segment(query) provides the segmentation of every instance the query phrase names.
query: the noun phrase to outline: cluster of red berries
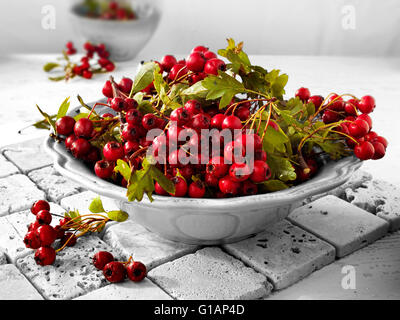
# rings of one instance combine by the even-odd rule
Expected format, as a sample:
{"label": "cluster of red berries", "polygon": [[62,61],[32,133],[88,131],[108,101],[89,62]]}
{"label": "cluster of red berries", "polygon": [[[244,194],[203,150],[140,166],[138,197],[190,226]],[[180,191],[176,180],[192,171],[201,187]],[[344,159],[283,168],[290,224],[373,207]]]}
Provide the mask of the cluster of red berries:
{"label": "cluster of red berries", "polygon": [[35,249],[36,251],[34,257],[36,263],[43,266],[53,264],[56,257],[56,251],[52,246],[57,239],[60,239],[59,246],[74,246],[77,240],[76,236],[71,232],[67,232],[63,227],[70,219],[66,217],[60,220],[58,225],[53,228],[50,224],[52,221],[52,215],[50,212],[50,206],[48,202],[44,200],[38,200],[31,206],[31,212],[36,216],[36,220],[28,226],[28,231],[23,240],[27,248]]}
{"label": "cluster of red berries", "polygon": [[349,148],[354,149],[354,153],[360,160],[367,160],[371,159],[375,160],[384,158],[388,144],[387,140],[372,130],[372,120],[369,115],[376,108],[375,99],[369,95],[364,96],[360,99],[353,98],[345,101],[342,96],[335,94],[330,95],[327,99],[319,95],[311,96],[309,89],[305,88],[301,88],[296,91],[296,96],[300,98],[303,102],[312,102],[315,106],[317,110],[321,110],[322,121],[326,124],[335,123],[339,121],[343,121],[335,129],[347,137],[346,142]]}
{"label": "cluster of red berries", "polygon": [[140,282],[145,278],[147,274],[147,270],[145,265],[138,261],[133,261],[130,259],[126,262],[120,262],[115,260],[112,254],[106,251],[98,251],[93,257],[93,264],[97,269],[102,270],[105,277],[108,281],[114,283],[121,282],[127,277],[132,281],[136,282]]}
{"label": "cluster of red berries", "polygon": [[125,2],[123,6],[116,1],[110,1],[107,6],[99,5],[101,10],[90,10],[90,7],[88,11],[87,16],[93,18],[97,18],[107,20],[132,20],[137,18],[132,8],[127,4]]}

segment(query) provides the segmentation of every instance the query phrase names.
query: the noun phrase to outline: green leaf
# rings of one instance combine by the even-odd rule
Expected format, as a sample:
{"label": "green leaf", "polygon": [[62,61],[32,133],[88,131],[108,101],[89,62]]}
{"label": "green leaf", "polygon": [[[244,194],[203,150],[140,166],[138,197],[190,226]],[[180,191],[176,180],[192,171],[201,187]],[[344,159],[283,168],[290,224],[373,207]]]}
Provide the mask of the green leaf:
{"label": "green leaf", "polygon": [[100,213],[105,212],[104,208],[103,207],[102,201],[100,197],[97,197],[93,199],[89,206],[89,210],[93,213]]}
{"label": "green leaf", "polygon": [[267,161],[272,173],[272,179],[278,179],[284,182],[285,182],[296,179],[296,175],[295,170],[288,158],[283,157],[270,154],[268,154]]}
{"label": "green leaf", "polygon": [[123,160],[119,159],[117,161],[117,165],[115,166],[114,171],[119,173],[123,176],[126,181],[130,181],[131,175],[131,169],[128,164],[128,163]]}
{"label": "green leaf", "polygon": [[242,52],[243,42],[240,42],[237,46],[232,38],[228,38],[228,45],[226,49],[218,50],[218,54],[226,58],[231,62],[228,67],[232,72],[236,74],[243,73],[247,74],[250,70],[251,63],[246,53],[243,50]]}
{"label": "green leaf", "polygon": [[55,77],[48,77],[49,80],[54,81],[61,81],[65,79],[65,75],[61,76]]}
{"label": "green leaf", "polygon": [[154,166],[152,166],[152,176],[160,185],[166,192],[173,194],[175,193],[175,187],[174,183],[170,180],[159,170]]}
{"label": "green leaf", "polygon": [[56,118],[57,119],[64,117],[67,113],[70,105],[69,98],[68,96],[62,103],[59,108]]}
{"label": "green leaf", "polygon": [[272,70],[265,76],[265,80],[268,82],[269,86],[269,92],[273,97],[277,97],[278,99],[282,99],[282,98],[285,93],[284,87],[285,87],[288,81],[288,76],[285,74],[280,74],[280,70]]}
{"label": "green leaf", "polygon": [[205,99],[207,95],[208,91],[208,89],[204,87],[204,80],[197,82],[193,85],[182,91],[180,92],[181,96],[184,96],[188,98],[186,99],[197,99],[197,100],[201,99]]}
{"label": "green leaf", "polygon": [[126,221],[129,217],[128,213],[125,212],[120,210],[113,210],[115,211],[111,211],[107,212],[107,214],[108,218],[114,221],[121,222],[122,222]]}
{"label": "green leaf", "polygon": [[153,62],[148,62],[144,64],[143,65],[137,74],[134,80],[130,95],[129,96],[131,97],[136,93],[144,89],[153,82],[154,78],[154,70],[159,67],[157,63]]}
{"label": "green leaf", "polygon": [[274,192],[282,190],[289,188],[289,186],[280,180],[268,180],[259,185],[260,188],[261,186],[262,191],[269,192]]}
{"label": "green leaf", "polygon": [[78,210],[71,210],[67,212],[65,212],[64,216],[69,218],[74,219],[75,222],[79,222],[81,221],[80,214]]}
{"label": "green leaf", "polygon": [[56,128],[55,125],[54,116],[51,116],[46,113],[42,111],[38,105],[36,105],[37,108],[42,115],[49,124],[55,133],[56,132]]}
{"label": "green leaf", "polygon": [[178,103],[172,100],[167,94],[169,90],[169,86],[168,85],[163,78],[162,74],[159,72],[159,68],[154,69],[154,86],[159,96],[159,97],[165,106],[169,108],[174,109],[181,107],[182,106]]}
{"label": "green leaf", "polygon": [[51,63],[47,63],[43,66],[43,70],[46,72],[49,72],[55,68],[61,66],[60,64],[56,63],[49,62]]}

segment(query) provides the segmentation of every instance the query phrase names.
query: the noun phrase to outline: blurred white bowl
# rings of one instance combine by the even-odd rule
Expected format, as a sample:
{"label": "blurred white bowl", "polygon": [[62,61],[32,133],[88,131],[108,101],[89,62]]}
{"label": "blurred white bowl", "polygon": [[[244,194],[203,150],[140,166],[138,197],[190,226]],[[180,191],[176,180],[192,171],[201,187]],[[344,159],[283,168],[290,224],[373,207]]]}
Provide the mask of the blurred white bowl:
{"label": "blurred white bowl", "polygon": [[78,33],[87,41],[95,43],[104,43],[110,53],[110,59],[114,61],[125,61],[133,59],[144,47],[154,33],[158,25],[160,18],[160,12],[157,7],[146,4],[139,5],[134,7],[137,19],[131,20],[107,20],[96,18],[92,18],[85,15],[85,10],[81,4],[74,4],[71,9],[71,23]]}

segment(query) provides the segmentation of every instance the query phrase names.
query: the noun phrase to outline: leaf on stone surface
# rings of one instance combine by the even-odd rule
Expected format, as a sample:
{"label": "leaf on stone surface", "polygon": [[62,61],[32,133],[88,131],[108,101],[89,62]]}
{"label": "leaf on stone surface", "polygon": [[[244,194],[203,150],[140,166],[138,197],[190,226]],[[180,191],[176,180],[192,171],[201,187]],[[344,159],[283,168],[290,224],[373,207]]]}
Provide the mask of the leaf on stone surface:
{"label": "leaf on stone surface", "polygon": [[274,192],[282,190],[289,188],[289,186],[285,183],[280,180],[268,180],[258,185],[261,190],[261,191],[270,192]]}
{"label": "leaf on stone surface", "polygon": [[72,210],[65,212],[64,216],[74,220],[76,222],[80,222],[81,220],[79,210]]}
{"label": "leaf on stone surface", "polygon": [[270,154],[268,154],[267,161],[272,173],[272,179],[278,179],[284,182],[290,181],[296,179],[296,175],[295,170],[288,158],[283,157]]}
{"label": "leaf on stone surface", "polygon": [[153,62],[148,62],[143,64],[143,65],[137,74],[134,80],[130,95],[129,96],[131,97],[136,93],[144,89],[153,82],[154,78],[154,70],[159,67],[157,63]]}
{"label": "leaf on stone surface", "polygon": [[105,210],[103,206],[101,198],[98,196],[93,199],[89,206],[89,210],[93,213],[100,213],[105,212]]}
{"label": "leaf on stone surface", "polygon": [[69,98],[71,97],[67,97],[62,103],[59,108],[56,118],[57,119],[64,117],[67,113],[70,105]]}
{"label": "leaf on stone surface", "polygon": [[65,79],[65,75],[61,76],[55,77],[48,77],[48,79],[52,81],[57,81],[55,82],[60,81],[61,81]]}
{"label": "leaf on stone surface", "polygon": [[107,212],[107,214],[108,218],[114,221],[121,222],[122,222],[126,221],[129,217],[128,213],[125,212],[121,210],[114,210]]}
{"label": "leaf on stone surface", "polygon": [[55,68],[60,66],[60,64],[51,62],[50,63],[46,63],[43,67],[43,69],[45,72],[49,72]]}

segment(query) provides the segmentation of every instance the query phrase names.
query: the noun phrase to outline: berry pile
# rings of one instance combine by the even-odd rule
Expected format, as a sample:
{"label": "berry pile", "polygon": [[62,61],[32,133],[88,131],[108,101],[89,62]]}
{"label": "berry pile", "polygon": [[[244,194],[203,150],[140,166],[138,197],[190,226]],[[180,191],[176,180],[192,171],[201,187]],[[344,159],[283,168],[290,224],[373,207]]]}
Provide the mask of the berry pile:
{"label": "berry pile", "polygon": [[86,0],[84,4],[88,17],[106,20],[132,20],[137,19],[136,15],[134,11],[131,6],[127,3],[120,3],[117,1],[106,1],[90,0]]}
{"label": "berry pile", "polygon": [[[300,88],[293,97],[287,100],[283,99],[284,89],[288,77],[277,70],[268,71],[260,66],[253,66],[242,49],[243,43],[237,45],[229,38],[227,48],[217,52],[231,63],[226,63],[205,46],[196,46],[186,59],[179,59],[169,54],[156,61],[144,63],[134,80],[125,76],[118,84],[112,77],[103,85],[102,92],[107,99],[106,103],[97,103],[90,107],[79,101],[90,112],[74,118],[67,116],[59,117],[54,124],[54,138],[63,142],[73,156],[90,164],[98,177],[126,187],[128,200],[141,200],[145,193],[152,201],[152,193],[165,196],[201,198],[217,198],[252,195],[289,188],[313,177],[325,163],[327,158],[334,161],[353,154],[362,160],[383,158],[386,151],[388,141],[371,130],[372,121],[369,115],[375,107],[375,100],[368,95],[358,99],[352,95],[349,101],[343,100],[344,95],[312,96],[307,88]],[[98,114],[95,109],[98,105],[106,107],[106,113]]]}
{"label": "berry pile", "polygon": [[147,270],[145,265],[141,262],[137,261],[133,261],[131,256],[127,262],[120,262],[115,260],[112,254],[106,251],[98,251],[93,257],[93,263],[96,268],[103,271],[104,277],[110,282],[114,283],[121,282],[127,277],[134,282],[140,282],[145,278],[147,274]]}
{"label": "berry pile", "polygon": [[63,58],[66,62],[66,64],[62,65],[58,63],[53,63],[51,62],[44,65],[44,71],[49,72],[55,69],[62,68],[65,73],[62,75],[48,78],[53,81],[68,80],[78,76],[87,79],[91,79],[94,74],[114,71],[115,67],[114,63],[109,58],[109,53],[103,43],[96,45],[89,42],[84,43],[83,47],[85,54],[78,63],[70,61],[70,56],[76,54],[77,50],[74,46],[73,42],[66,42],[66,51],[63,51]]}

